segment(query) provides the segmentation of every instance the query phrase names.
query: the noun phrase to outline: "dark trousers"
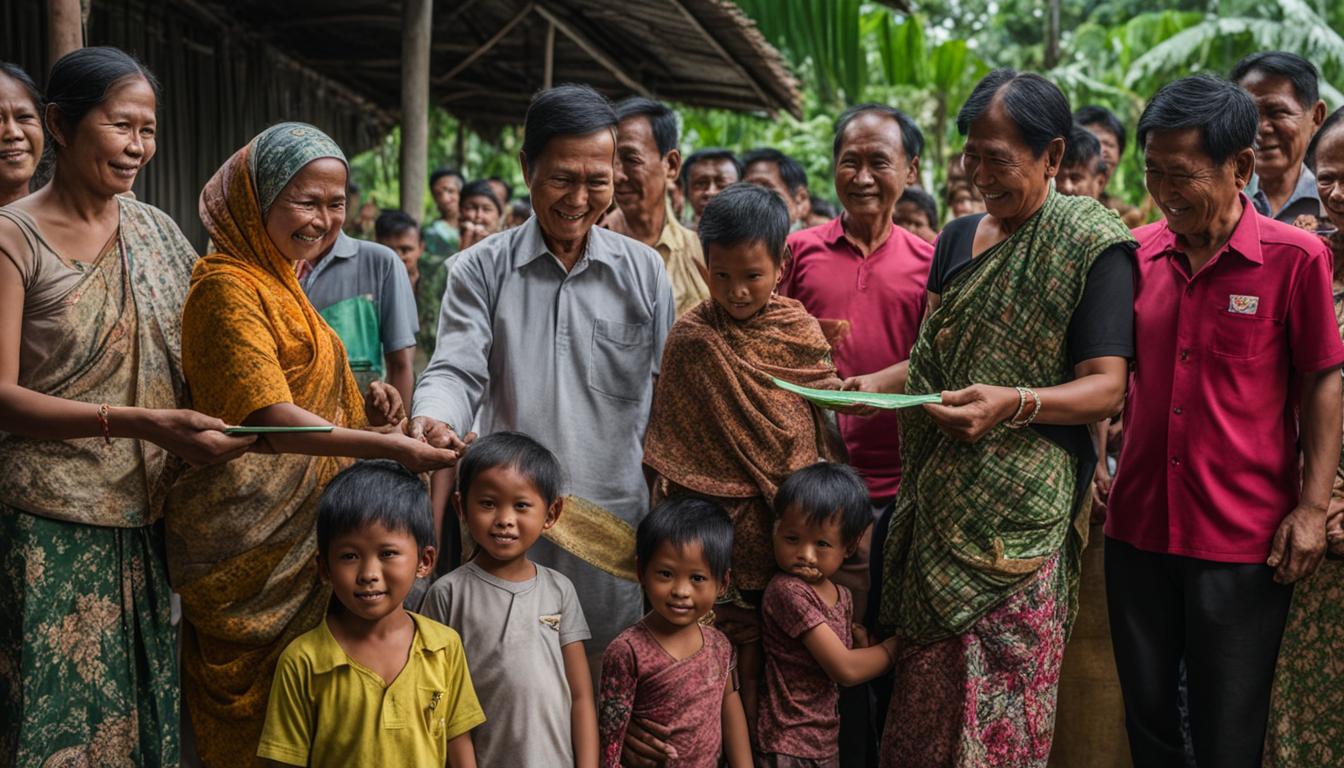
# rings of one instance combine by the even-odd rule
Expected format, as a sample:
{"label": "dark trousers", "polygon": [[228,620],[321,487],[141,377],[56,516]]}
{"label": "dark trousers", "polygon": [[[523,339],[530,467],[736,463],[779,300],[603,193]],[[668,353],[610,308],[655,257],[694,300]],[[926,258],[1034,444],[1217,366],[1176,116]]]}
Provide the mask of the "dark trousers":
{"label": "dark trousers", "polygon": [[1212,768],[1260,767],[1275,665],[1293,588],[1272,582],[1273,570],[1262,564],[1229,564],[1143,551],[1108,537],[1105,542],[1105,575],[1112,641],[1125,705],[1126,724],[1134,765],[1146,768],[1181,768],[1185,765],[1179,699],[1180,662],[1184,659],[1187,677],[1190,736],[1198,766]]}

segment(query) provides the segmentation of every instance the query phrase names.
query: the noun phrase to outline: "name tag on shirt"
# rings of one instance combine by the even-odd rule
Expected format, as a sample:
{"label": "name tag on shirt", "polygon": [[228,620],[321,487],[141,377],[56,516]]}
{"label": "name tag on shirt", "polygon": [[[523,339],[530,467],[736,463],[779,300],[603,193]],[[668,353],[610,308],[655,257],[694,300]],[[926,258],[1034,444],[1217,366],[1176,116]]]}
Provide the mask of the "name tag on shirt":
{"label": "name tag on shirt", "polygon": [[1255,296],[1231,294],[1229,298],[1229,302],[1228,311],[1235,314],[1253,315],[1257,313],[1259,297]]}

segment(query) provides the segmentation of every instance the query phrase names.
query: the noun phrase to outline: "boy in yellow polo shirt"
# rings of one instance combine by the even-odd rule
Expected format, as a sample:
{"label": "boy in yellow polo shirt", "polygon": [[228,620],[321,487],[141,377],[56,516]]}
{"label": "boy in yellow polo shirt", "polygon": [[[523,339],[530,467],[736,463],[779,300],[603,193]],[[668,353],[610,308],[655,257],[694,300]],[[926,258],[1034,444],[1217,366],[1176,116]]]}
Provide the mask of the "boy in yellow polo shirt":
{"label": "boy in yellow polo shirt", "polygon": [[393,461],[363,461],[345,470],[330,482],[320,500],[316,527],[319,571],[336,598],[326,619],[293,641],[279,658],[257,756],[280,763],[303,766],[439,766],[476,768],[470,730],[486,721],[472,685],[460,637],[453,629],[405,610],[402,604],[416,579],[431,573],[435,552],[428,494],[420,479]]}

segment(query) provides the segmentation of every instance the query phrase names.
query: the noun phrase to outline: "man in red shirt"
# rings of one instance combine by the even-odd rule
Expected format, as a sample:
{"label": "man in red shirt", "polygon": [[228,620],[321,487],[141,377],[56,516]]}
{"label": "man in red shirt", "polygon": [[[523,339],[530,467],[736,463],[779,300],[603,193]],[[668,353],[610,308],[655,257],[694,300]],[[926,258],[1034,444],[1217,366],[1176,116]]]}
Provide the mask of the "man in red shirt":
{"label": "man in red shirt", "polygon": [[1105,560],[1110,622],[1135,765],[1183,766],[1182,731],[1177,707],[1180,661],[1186,665],[1191,739],[1199,765],[1259,767],[1275,661],[1294,582],[1313,571],[1324,553],[1327,504],[1340,450],[1342,364],[1344,356],[1332,309],[1330,252],[1318,238],[1259,215],[1242,191],[1251,177],[1258,117],[1255,104],[1245,92],[1226,81],[1201,75],[1163,86],[1144,111],[1137,134],[1145,155],[1147,188],[1167,219],[1137,230],[1139,275],[1135,298],[1137,352],[1125,416],[1125,438],[1109,503]]}

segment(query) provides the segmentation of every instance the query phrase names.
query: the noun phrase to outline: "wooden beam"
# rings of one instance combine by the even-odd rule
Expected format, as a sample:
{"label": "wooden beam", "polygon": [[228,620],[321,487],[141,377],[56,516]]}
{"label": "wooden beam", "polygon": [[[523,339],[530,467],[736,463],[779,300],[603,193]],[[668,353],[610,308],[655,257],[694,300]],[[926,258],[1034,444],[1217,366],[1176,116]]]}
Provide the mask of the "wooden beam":
{"label": "wooden beam", "polygon": [[596,44],[541,5],[536,5],[535,10],[581,49],[606,69],[622,84],[632,91],[647,98],[653,98],[652,93],[641,84],[630,77]]}
{"label": "wooden beam", "polygon": [[434,79],[436,83],[444,83],[450,81],[492,48],[529,15],[536,7],[530,1],[499,30],[474,51],[460,62],[447,73]]}
{"label": "wooden beam", "polygon": [[431,48],[433,0],[402,0],[403,15],[401,41],[402,47],[400,171],[399,177],[401,209],[419,223],[423,214],[423,204],[427,178],[429,115],[430,55]]}
{"label": "wooden beam", "polygon": [[399,28],[402,20],[397,14],[345,14],[325,16],[307,16],[301,15],[290,19],[268,22],[267,27],[273,31],[300,28],[320,28],[337,25],[379,26],[389,28]]}
{"label": "wooden beam", "polygon": [[47,0],[48,28],[48,68],[65,55],[84,46],[84,38],[80,0]]}
{"label": "wooden beam", "polygon": [[732,68],[736,70],[746,81],[749,86],[761,100],[762,106],[773,117],[775,113],[772,100],[765,94],[756,81],[740,62],[730,55],[689,10],[684,5],[680,0],[668,0],[681,14],[690,25],[708,42],[710,47]]}
{"label": "wooden beam", "polygon": [[546,33],[544,51],[543,88],[548,89],[553,86],[554,64],[554,54],[555,36],[556,28],[554,23],[548,23]]}

